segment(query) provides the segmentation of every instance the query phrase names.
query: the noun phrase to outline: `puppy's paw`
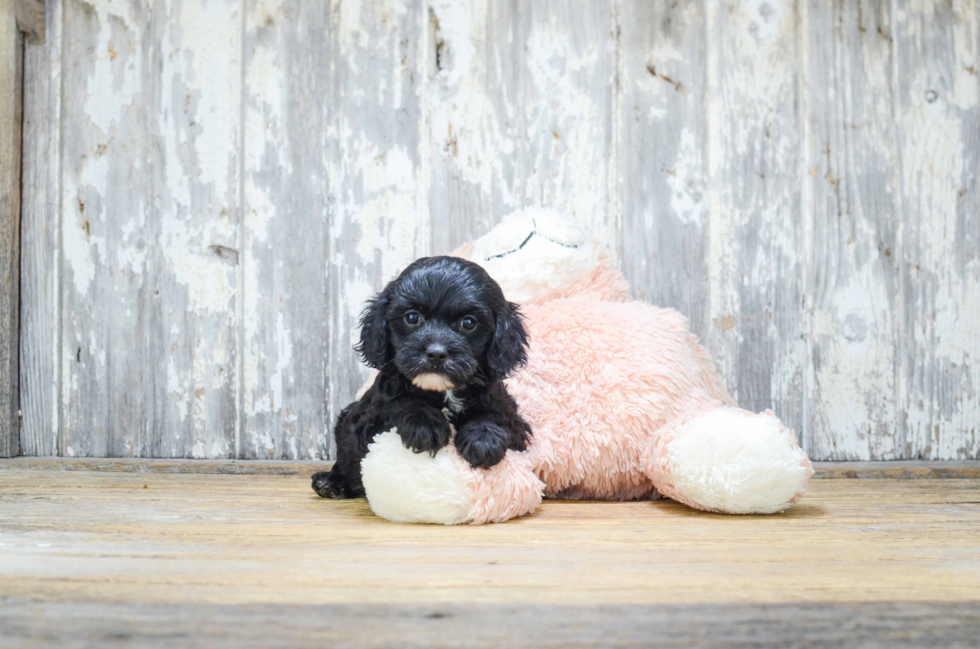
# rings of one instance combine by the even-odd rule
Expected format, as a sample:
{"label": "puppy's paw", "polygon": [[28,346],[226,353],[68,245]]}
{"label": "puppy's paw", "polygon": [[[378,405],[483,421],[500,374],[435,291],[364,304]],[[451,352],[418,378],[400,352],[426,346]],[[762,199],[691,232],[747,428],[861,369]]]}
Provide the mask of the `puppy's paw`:
{"label": "puppy's paw", "polygon": [[312,477],[312,488],[320,497],[327,498],[334,498],[339,499],[352,497],[347,479],[342,475],[332,471],[315,473]]}
{"label": "puppy's paw", "polygon": [[451,432],[449,423],[441,412],[432,408],[417,409],[405,415],[397,425],[398,432],[405,446],[417,453],[429,453],[433,456],[450,442]]}
{"label": "puppy's paw", "polygon": [[507,449],[508,432],[500,426],[492,422],[476,420],[465,423],[458,431],[455,443],[458,452],[472,467],[487,469],[497,464],[503,459]]}

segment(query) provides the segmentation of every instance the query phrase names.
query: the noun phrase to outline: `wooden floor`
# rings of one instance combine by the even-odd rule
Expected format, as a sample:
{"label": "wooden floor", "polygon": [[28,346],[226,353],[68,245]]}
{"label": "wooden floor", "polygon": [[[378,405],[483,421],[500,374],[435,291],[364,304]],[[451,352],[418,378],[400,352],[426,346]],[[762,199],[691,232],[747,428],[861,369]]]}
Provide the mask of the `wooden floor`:
{"label": "wooden floor", "polygon": [[[735,517],[700,513],[670,501],[630,503],[546,502],[535,515],[500,525],[446,527],[390,524],[373,516],[365,501],[326,501],[309,491],[307,466],[283,465],[282,470],[187,473],[183,465],[107,464],[98,472],[69,464],[14,461],[0,462],[0,646],[200,646],[326,643],[361,646],[678,646],[978,646],[980,635],[980,479],[817,479],[802,503],[785,514],[767,517]],[[831,465],[824,475],[847,475]]]}

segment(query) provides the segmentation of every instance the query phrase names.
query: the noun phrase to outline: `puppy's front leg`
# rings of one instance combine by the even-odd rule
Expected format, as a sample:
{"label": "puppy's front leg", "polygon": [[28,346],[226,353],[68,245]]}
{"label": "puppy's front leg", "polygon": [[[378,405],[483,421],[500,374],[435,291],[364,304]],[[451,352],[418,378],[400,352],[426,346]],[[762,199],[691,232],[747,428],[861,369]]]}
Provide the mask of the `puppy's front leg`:
{"label": "puppy's front leg", "polygon": [[449,444],[451,434],[450,426],[442,411],[418,399],[407,399],[398,405],[398,412],[392,420],[405,446],[417,453],[429,452],[434,457],[439,450]]}
{"label": "puppy's front leg", "polygon": [[458,428],[455,443],[458,452],[472,467],[487,469],[499,463],[504,457],[513,436],[511,432],[490,418],[473,418],[468,420]]}

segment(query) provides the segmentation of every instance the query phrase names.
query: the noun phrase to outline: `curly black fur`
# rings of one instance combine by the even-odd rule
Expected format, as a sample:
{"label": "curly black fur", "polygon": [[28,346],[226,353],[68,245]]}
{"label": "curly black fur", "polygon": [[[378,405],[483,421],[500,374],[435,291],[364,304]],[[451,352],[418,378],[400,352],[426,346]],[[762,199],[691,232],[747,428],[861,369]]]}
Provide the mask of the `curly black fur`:
{"label": "curly black fur", "polygon": [[[380,372],[364,396],[342,410],[334,430],[338,458],[332,470],[313,475],[313,488],[321,497],[346,498],[364,496],[360,464],[376,434],[396,427],[405,446],[418,453],[435,454],[450,442],[450,423],[456,428],[455,445],[461,456],[475,467],[489,468],[501,461],[507,449],[524,450],[532,430],[518,413],[516,403],[506,390],[502,380],[525,362],[528,340],[517,305],[506,301],[498,284],[478,265],[455,257],[430,257],[415,261],[370,302],[361,317],[361,337],[357,349],[366,363]],[[424,377],[434,375],[454,387],[447,392],[421,388]]]}

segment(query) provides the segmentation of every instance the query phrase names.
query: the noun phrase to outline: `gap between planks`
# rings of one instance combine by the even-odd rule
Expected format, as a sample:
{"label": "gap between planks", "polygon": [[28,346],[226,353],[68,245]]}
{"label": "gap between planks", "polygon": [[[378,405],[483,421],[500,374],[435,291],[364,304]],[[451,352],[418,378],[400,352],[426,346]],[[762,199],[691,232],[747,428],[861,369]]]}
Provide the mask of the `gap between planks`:
{"label": "gap between planks", "polygon": [[[11,468],[35,470],[85,471],[164,474],[294,475],[328,469],[333,463],[312,461],[238,460],[208,460],[117,458],[84,458],[19,457],[0,461],[0,470]],[[959,460],[955,461],[867,461],[845,462],[813,462],[815,473],[812,479],[980,479],[980,460]]]}

